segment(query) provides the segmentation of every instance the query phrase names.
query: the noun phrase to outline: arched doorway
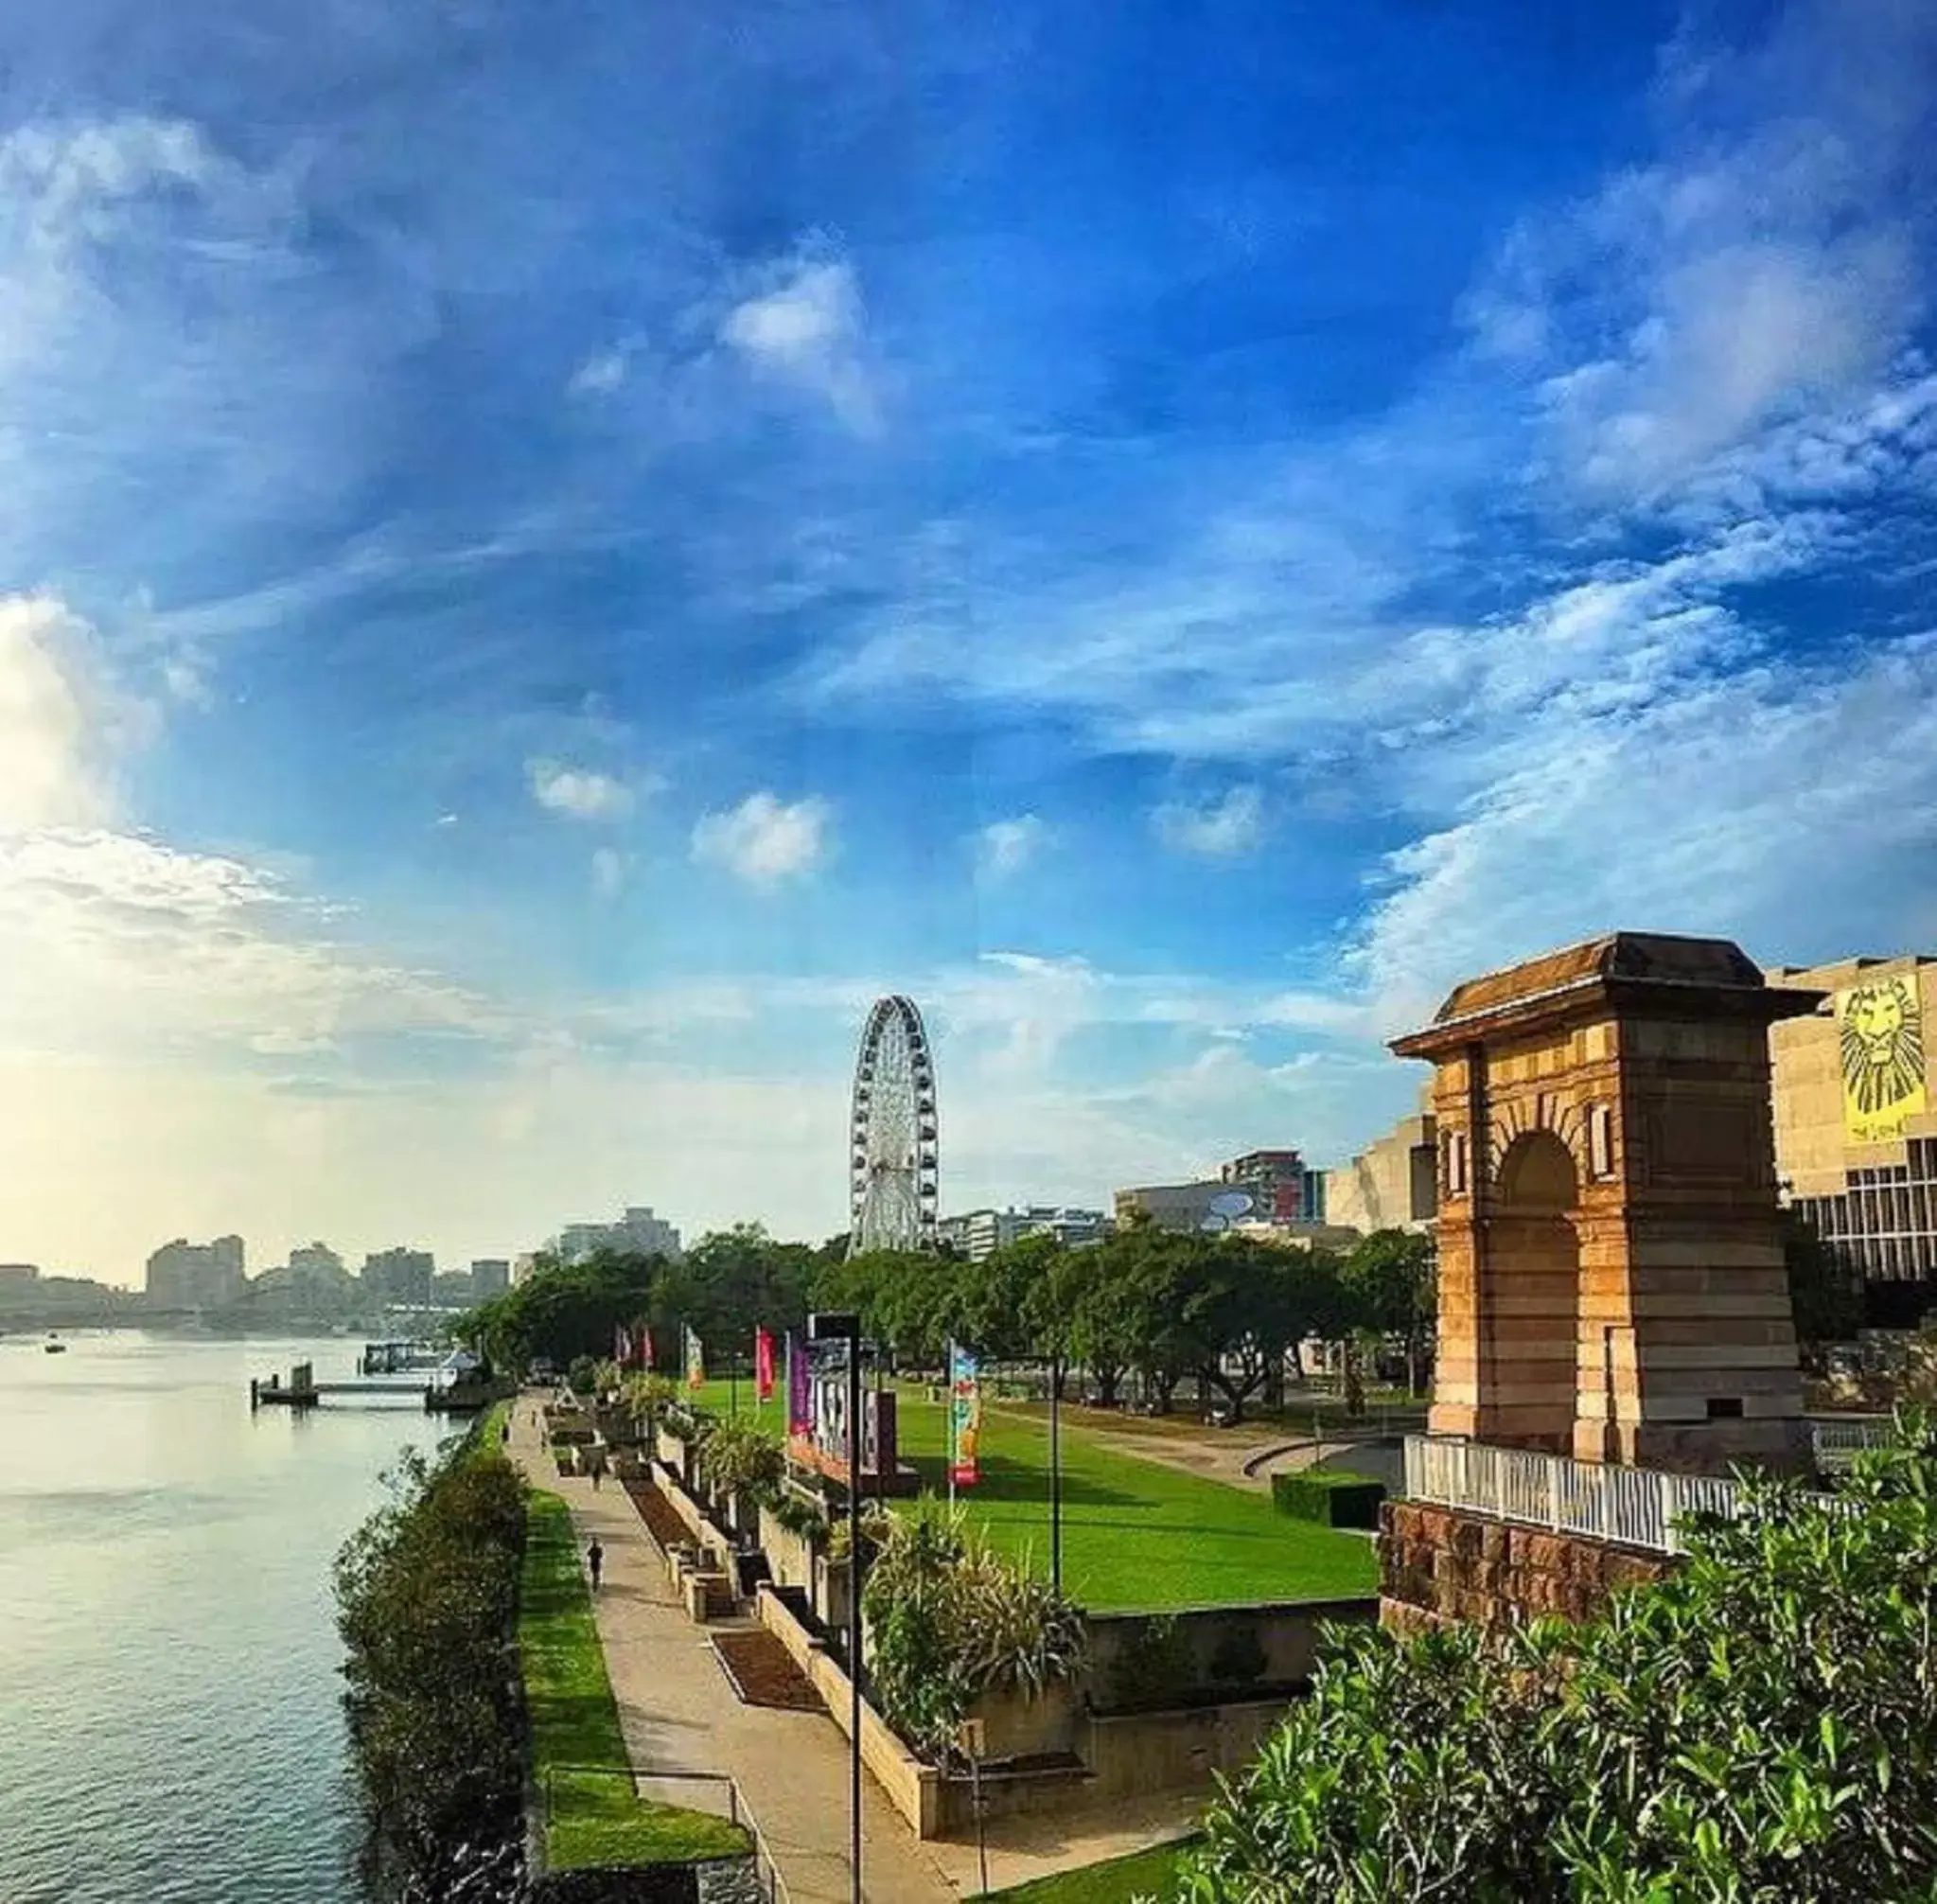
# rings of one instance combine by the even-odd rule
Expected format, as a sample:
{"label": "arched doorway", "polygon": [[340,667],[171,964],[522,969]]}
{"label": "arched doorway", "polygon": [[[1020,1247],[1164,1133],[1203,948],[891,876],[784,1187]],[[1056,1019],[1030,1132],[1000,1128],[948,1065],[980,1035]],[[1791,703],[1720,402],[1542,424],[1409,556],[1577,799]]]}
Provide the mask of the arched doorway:
{"label": "arched doorway", "polygon": [[1580,1304],[1577,1177],[1575,1162],[1565,1144],[1549,1130],[1533,1130],[1515,1138],[1500,1160],[1485,1249],[1485,1357],[1492,1378],[1482,1434],[1485,1438],[1560,1454],[1572,1454],[1576,1408]]}

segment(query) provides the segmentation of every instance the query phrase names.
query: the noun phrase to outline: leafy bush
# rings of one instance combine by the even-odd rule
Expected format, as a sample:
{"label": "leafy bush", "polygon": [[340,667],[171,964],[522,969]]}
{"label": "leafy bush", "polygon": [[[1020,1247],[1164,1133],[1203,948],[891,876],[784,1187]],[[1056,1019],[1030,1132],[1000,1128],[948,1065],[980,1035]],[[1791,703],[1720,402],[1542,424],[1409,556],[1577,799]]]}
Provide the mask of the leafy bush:
{"label": "leafy bush", "polygon": [[1081,1612],[1044,1582],[968,1534],[964,1516],[925,1500],[913,1512],[889,1519],[862,1594],[872,1682],[888,1718],[919,1751],[944,1753],[976,1698],[987,1690],[1009,1689],[1035,1692],[1075,1674],[1082,1662],[1083,1638]]}
{"label": "leafy bush", "polygon": [[524,1520],[523,1484],[497,1447],[495,1410],[484,1431],[440,1468],[410,1454],[390,1480],[394,1498],[364,1524],[341,1551],[334,1569],[339,1628],[346,1649],[344,1703],[365,1814],[367,1873],[373,1896],[445,1895],[482,1844],[515,1831],[520,1775],[516,1707],[504,1659],[516,1612]]}
{"label": "leafy bush", "polygon": [[670,1378],[655,1373],[635,1373],[625,1378],[620,1386],[621,1404],[628,1411],[639,1427],[648,1432],[665,1416],[677,1398],[678,1389]]}
{"label": "leafy bush", "polygon": [[830,1530],[827,1515],[819,1504],[784,1488],[775,1490],[774,1497],[766,1504],[775,1520],[786,1530],[810,1543],[819,1543],[828,1540]]}
{"label": "leafy bush", "polygon": [[1400,1640],[1372,1630],[1334,1630],[1311,1699],[1296,1709],[1247,1775],[1214,1807],[1184,1893],[1191,1904],[1376,1904],[1428,1897],[1521,1904],[1906,1904],[1937,1896],[1937,1437],[1925,1421],[1901,1422],[1902,1446],[1861,1458],[1843,1497],[1830,1502],[1777,1481],[1750,1481],[1740,1522],[1697,1521],[1686,1564],[1664,1582],[1618,1596],[1605,1618],[1577,1628],[1548,1620],[1505,1635],[1458,1627]]}
{"label": "leafy bush", "polygon": [[751,1421],[731,1418],[717,1422],[704,1443],[699,1455],[700,1469],[709,1486],[718,1494],[748,1493],[770,1498],[784,1472],[785,1457],[778,1440]]}
{"label": "leafy bush", "polygon": [[1272,1496],[1278,1510],[1294,1517],[1341,1528],[1374,1529],[1378,1525],[1378,1510],[1386,1490],[1377,1479],[1343,1471],[1309,1471],[1295,1473],[1275,1473],[1272,1477]]}
{"label": "leafy bush", "polygon": [[594,1392],[598,1378],[598,1362],[590,1355],[578,1355],[568,1366],[567,1385],[575,1396],[587,1396]]}

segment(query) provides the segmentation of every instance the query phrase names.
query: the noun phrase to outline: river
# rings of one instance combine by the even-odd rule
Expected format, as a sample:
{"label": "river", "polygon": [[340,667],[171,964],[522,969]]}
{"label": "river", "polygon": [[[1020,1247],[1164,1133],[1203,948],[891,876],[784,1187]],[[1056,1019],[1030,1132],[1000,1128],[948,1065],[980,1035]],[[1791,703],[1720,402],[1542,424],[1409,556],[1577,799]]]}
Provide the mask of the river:
{"label": "river", "polygon": [[15,1904],[355,1904],[355,1808],[346,1769],[329,1566],[336,1549],[384,1494],[379,1477],[407,1445],[430,1449],[444,1431],[412,1401],[326,1403],[311,1415],[248,1407],[247,1378],[311,1356],[320,1381],[353,1377],[356,1342],[234,1341],[115,1331],[76,1333],[63,1355],[44,1354],[39,1338],[0,1336],[0,1900]]}

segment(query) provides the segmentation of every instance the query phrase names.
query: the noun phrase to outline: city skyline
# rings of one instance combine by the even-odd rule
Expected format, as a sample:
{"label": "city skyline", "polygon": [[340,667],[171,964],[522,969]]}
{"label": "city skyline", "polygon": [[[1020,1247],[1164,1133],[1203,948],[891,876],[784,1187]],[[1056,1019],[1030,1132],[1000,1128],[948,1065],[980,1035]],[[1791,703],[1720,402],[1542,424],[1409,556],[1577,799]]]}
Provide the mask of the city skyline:
{"label": "city skyline", "polygon": [[1384,1052],[1462,978],[1614,928],[1729,936],[1766,964],[1937,946],[1937,383],[1928,93],[1937,15],[1906,0],[1610,9],[995,8],[614,6],[156,10],[116,1],[37,17],[0,75],[0,379],[14,504],[0,531],[0,1134],[5,1255],[125,1283],[160,1237],[436,1238],[439,1259],[490,1257],[651,1188],[692,1235],[744,1216],[816,1239],[844,1228],[848,1072],[869,1002],[906,992],[934,1037],[947,1208],[1053,1194],[1083,1205],[1280,1141],[1336,1164],[1415,1108],[1420,1076]]}

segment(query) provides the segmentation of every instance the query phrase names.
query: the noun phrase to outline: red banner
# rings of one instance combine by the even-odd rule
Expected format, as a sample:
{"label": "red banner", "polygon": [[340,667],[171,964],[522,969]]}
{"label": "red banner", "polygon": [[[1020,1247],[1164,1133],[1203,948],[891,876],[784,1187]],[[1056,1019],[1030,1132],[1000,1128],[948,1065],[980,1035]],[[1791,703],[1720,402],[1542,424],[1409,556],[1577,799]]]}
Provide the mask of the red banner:
{"label": "red banner", "polygon": [[649,1323],[643,1321],[638,1326],[637,1333],[639,1355],[639,1365],[643,1370],[651,1371],[655,1366],[653,1337]]}
{"label": "red banner", "polygon": [[756,1394],[758,1402],[764,1403],[771,1400],[774,1392],[774,1344],[772,1334],[764,1328],[756,1329],[754,1351]]}

